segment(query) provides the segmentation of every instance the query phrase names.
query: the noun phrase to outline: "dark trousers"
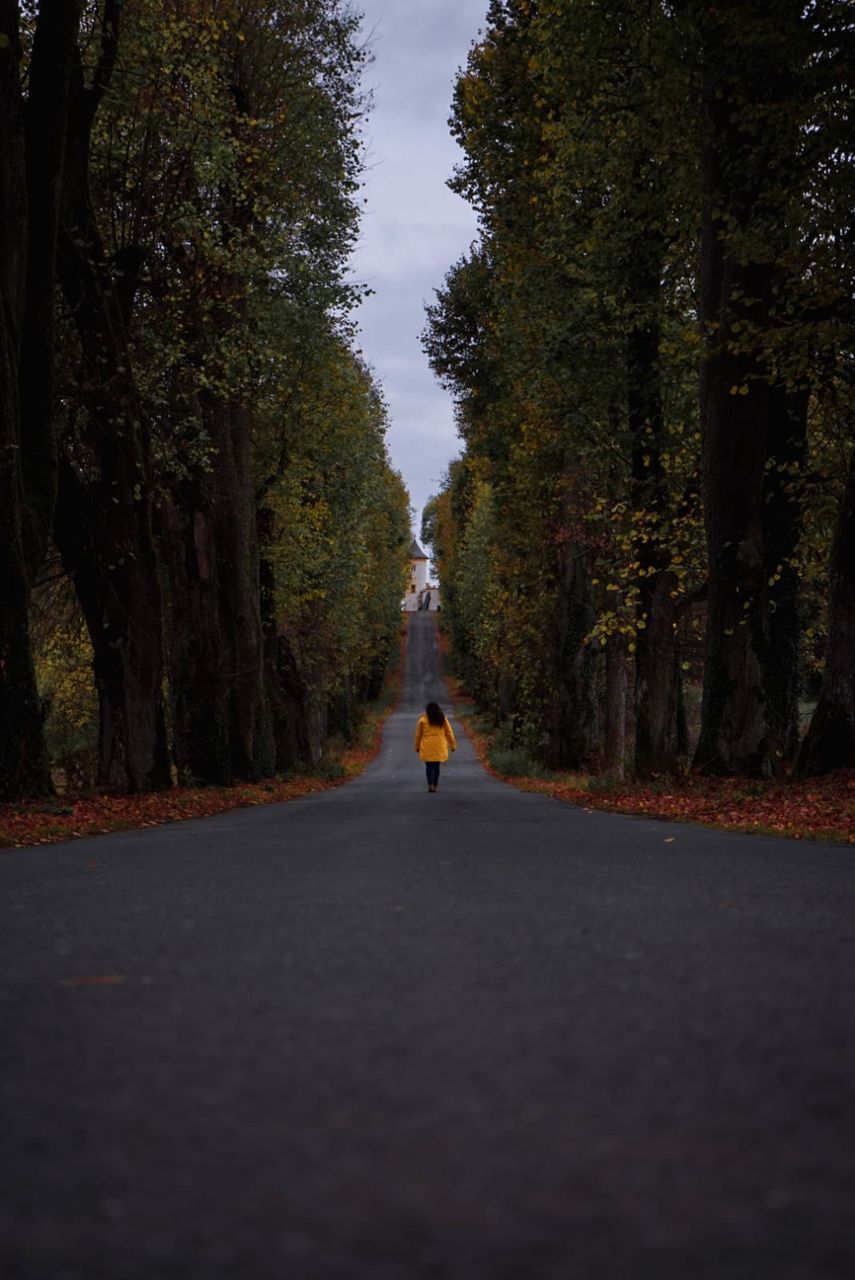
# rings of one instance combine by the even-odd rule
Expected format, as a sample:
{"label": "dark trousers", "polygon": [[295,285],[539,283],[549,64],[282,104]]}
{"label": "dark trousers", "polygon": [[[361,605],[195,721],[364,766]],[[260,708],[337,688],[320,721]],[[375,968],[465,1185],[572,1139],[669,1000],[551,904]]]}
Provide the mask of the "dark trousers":
{"label": "dark trousers", "polygon": [[438,784],[440,773],[440,762],[436,761],[430,761],[425,763],[427,782],[429,786],[434,786]]}

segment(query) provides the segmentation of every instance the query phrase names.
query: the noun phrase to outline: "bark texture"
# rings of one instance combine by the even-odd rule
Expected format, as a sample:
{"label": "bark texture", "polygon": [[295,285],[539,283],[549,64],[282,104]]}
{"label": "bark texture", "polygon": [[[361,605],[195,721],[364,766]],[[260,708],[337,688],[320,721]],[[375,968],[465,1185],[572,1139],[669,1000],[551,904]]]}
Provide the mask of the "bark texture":
{"label": "bark texture", "polygon": [[763,519],[767,608],[761,641],[764,663],[768,746],[773,772],[793,762],[799,750],[799,711],[802,623],[799,599],[799,575],[794,561],[802,528],[801,488],[807,450],[807,422],[809,395],[807,391],[792,392],[776,385],[770,389],[768,455],[761,496]]}
{"label": "bark texture", "polygon": [[[798,534],[799,508],[797,493],[786,494],[773,469],[804,449],[805,393],[782,386],[771,357],[769,338],[786,313],[788,280],[780,264],[798,139],[789,107],[799,40],[770,39],[768,57],[761,63],[737,38],[741,15],[771,29],[771,16],[754,3],[747,17],[735,0],[703,5],[705,136],[701,262],[701,316],[705,340],[700,383],[704,499],[709,577],[705,674],[701,731],[694,764],[706,772],[759,774],[774,771],[792,749],[795,721],[795,582],[787,570],[777,582],[769,583]],[[776,20],[792,36],[800,20],[801,6],[788,2]]]}
{"label": "bark texture", "polygon": [[586,641],[595,620],[589,554],[574,544],[562,546],[559,558],[559,586],[555,654],[556,668],[554,681],[557,695],[547,720],[549,735],[549,763],[553,768],[586,769],[593,763],[597,750],[597,712],[593,653]]}
{"label": "bark texture", "polygon": [[660,362],[660,295],[664,244],[651,229],[647,243],[639,248],[636,260],[628,270],[632,303],[639,318],[629,334],[627,352],[628,417],[632,441],[632,493],[634,510],[644,513],[643,536],[636,543],[636,557],[639,563],[635,679],[635,771],[641,775],[672,772],[680,762],[680,740],[681,688],[674,599],[675,577],[668,569],[671,554],[667,523],[667,486],[662,463],[663,417]]}
{"label": "bark texture", "polygon": [[164,554],[168,577],[168,652],[174,757],[181,785],[203,784],[228,785],[233,779],[229,750],[228,716],[223,690],[215,537],[209,505],[196,486],[187,484],[165,502],[161,511]]}
{"label": "bark texture", "polygon": [[93,647],[93,670],[99,705],[99,753],[97,786],[105,792],[142,792],[171,786],[171,777],[163,700],[162,621],[160,610],[160,590],[152,548],[141,546],[141,530],[132,495],[116,503],[117,511],[110,510],[115,492],[125,493],[121,485],[103,480],[86,485],[66,459],[62,461],[56,516],[57,541],[65,567],[71,575]]}
{"label": "bark texture", "polygon": [[328,732],[328,716],[322,681],[308,682],[300,670],[290,637],[280,632],[276,606],[275,571],[270,559],[270,550],[275,541],[276,518],[272,509],[264,505],[263,500],[257,515],[262,630],[264,645],[264,676],[265,714],[269,716],[276,771],[285,772],[315,766],[321,761]]}
{"label": "bark texture", "polygon": [[0,725],[0,800],[48,793],[52,790],[29,634],[29,607],[32,582],[46,550],[56,495],[56,441],[53,407],[54,325],[53,312],[57,237],[68,105],[70,66],[80,20],[80,4],[42,5],[37,20],[25,113],[20,82],[19,5],[12,0],[0,0],[0,373],[0,600]]}
{"label": "bark texture", "polygon": [[[230,390],[229,374],[222,372],[222,389],[199,397],[197,408],[209,442],[209,469],[197,471],[165,514],[169,528],[170,620],[170,664],[176,762],[182,776],[199,782],[224,784],[271,775],[277,765],[269,697],[276,699],[275,670],[265,653],[257,515],[251,463],[252,420],[245,389]],[[207,303],[206,322],[235,344],[244,340],[248,315],[244,286],[226,270],[209,270]],[[222,233],[228,244],[254,235],[252,201],[226,184],[219,190],[218,204]],[[228,92],[240,114],[251,114],[250,75],[240,43],[235,41]],[[204,350],[209,334],[195,334],[200,350]],[[275,619],[267,618],[271,639],[275,632]]]}
{"label": "bark texture", "polygon": [[798,757],[797,776],[806,777],[827,773],[837,769],[855,767],[855,672],[852,667],[855,650],[855,452],[853,452],[847,487],[841,507],[831,560],[827,653],[819,700]]}
{"label": "bark texture", "polygon": [[[88,466],[65,460],[56,523],[57,544],[78,591],[93,648],[100,717],[98,786],[109,791],[145,791],[171,785],[163,695],[164,673],[162,599],[153,525],[149,431],[133,375],[127,336],[129,298],[116,290],[93,209],[89,183],[90,137],[97,109],[109,80],[118,41],[119,0],[105,3],[100,59],[91,86],[86,85],[78,53],[73,66],[58,274],[79,337],[86,376],[88,427],[85,444]],[[77,528],[83,513],[88,528]]]}
{"label": "bark texture", "polygon": [[611,636],[606,647],[605,698],[603,767],[607,775],[616,779],[623,779],[625,772],[626,738],[627,661],[623,637]]}
{"label": "bark texture", "polygon": [[255,503],[251,469],[251,423],[248,409],[240,403],[219,403],[212,411],[213,436],[216,446],[213,475],[214,489],[214,532],[216,545],[222,669],[226,685],[226,707],[230,757],[234,776],[245,780],[271,774],[275,765],[270,718],[264,697],[263,642],[260,605],[259,564]]}
{"label": "bark texture", "polygon": [[[180,775],[189,781],[223,785],[270,775],[277,765],[268,693],[276,700],[275,675],[267,663],[260,600],[260,570],[255,506],[250,465],[250,421],[245,407],[210,397],[201,409],[212,447],[211,467],[185,483],[176,499],[163,507],[165,554],[169,575],[169,654],[175,758]],[[268,619],[273,654],[275,651],[275,618]]]}

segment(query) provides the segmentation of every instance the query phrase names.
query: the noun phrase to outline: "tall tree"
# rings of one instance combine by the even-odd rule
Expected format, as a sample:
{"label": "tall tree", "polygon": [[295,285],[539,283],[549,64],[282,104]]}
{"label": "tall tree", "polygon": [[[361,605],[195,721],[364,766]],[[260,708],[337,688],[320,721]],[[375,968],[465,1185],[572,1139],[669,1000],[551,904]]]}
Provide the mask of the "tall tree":
{"label": "tall tree", "polygon": [[112,76],[119,48],[121,0],[105,0],[101,16],[97,61],[87,81],[81,49],[75,48],[64,172],[59,270],[64,296],[78,337],[84,373],[87,463],[83,465],[65,449],[55,524],[57,543],[74,582],[92,641],[100,717],[98,785],[109,791],[143,791],[171,785],[163,691],[164,671],[162,599],[154,537],[150,422],[135,377],[128,339],[134,291],[119,286],[116,264],[108,259],[92,193],[91,170],[95,121]]}
{"label": "tall tree", "polygon": [[853,450],[851,468],[839,514],[838,525],[831,555],[828,642],[819,699],[797,762],[797,776],[807,777],[855,766],[855,672],[852,667],[855,650],[855,450]]}
{"label": "tall tree", "polygon": [[[497,558],[514,580],[511,592],[527,606],[521,627],[537,616],[538,640],[515,655],[521,685],[536,652],[546,664],[536,687],[547,691],[533,737],[547,733],[549,761],[579,767],[599,754],[595,698],[601,665],[594,655],[612,641],[636,655],[636,761],[641,770],[671,769],[685,752],[681,728],[679,664],[675,634],[676,602],[685,582],[674,570],[678,498],[685,490],[680,396],[662,389],[679,349],[685,379],[693,353],[674,337],[689,325],[680,288],[688,273],[676,262],[686,243],[671,161],[674,87],[667,75],[673,53],[665,15],[645,4],[583,6],[552,0],[537,6],[509,2],[492,4],[487,29],[457,87],[452,125],[467,157],[453,183],[480,211],[483,244],[470,265],[456,268],[429,314],[427,347],[435,367],[459,395],[461,429],[469,452],[488,460],[498,505]],[[623,684],[619,663],[609,662],[608,679]],[[476,289],[475,263],[489,284]],[[661,354],[666,327],[669,355]]]}
{"label": "tall tree", "polygon": [[44,557],[51,526],[57,486],[57,451],[53,402],[55,330],[53,296],[71,70],[80,18],[81,3],[41,4],[37,13],[26,97],[20,80],[21,48],[20,6],[13,0],[0,3],[0,598],[0,723],[0,798],[47,793],[51,788],[29,638],[29,602],[34,576]]}
{"label": "tall tree", "polygon": [[[682,651],[705,611],[704,697],[696,766],[714,772],[776,771],[791,761],[797,746],[801,635],[800,566],[818,551],[805,536],[801,505],[817,479],[805,473],[810,428],[821,437],[832,431],[828,410],[842,352],[850,351],[851,296],[843,227],[851,207],[850,84],[844,70],[852,44],[851,6],[828,0],[812,6],[678,0],[666,6],[598,0],[492,0],[486,26],[457,85],[452,126],[466,157],[452,183],[479,211],[482,241],[470,261],[455,268],[430,311],[426,346],[435,368],[454,390],[467,457],[486,473],[496,514],[491,546],[507,614],[517,622],[500,660],[518,695],[533,681],[547,695],[529,714],[531,738],[552,762],[594,760],[587,699],[606,680],[609,725],[620,700],[620,662],[597,663],[590,653],[624,646],[635,667],[635,768],[640,773],[680,767],[688,753],[681,675],[701,660]],[[454,613],[469,547],[463,527],[450,520],[464,540],[449,560],[458,579],[446,595]],[[538,639],[516,646],[535,618]],[[471,629],[459,628],[460,641],[472,648]]]}
{"label": "tall tree", "polygon": [[587,283],[603,300],[600,326],[612,331],[612,348],[625,367],[599,373],[614,396],[610,427],[625,439],[626,459],[615,478],[619,500],[625,494],[633,513],[630,572],[625,574],[632,609],[635,676],[635,769],[641,773],[672,771],[683,759],[680,668],[675,621],[681,582],[673,569],[675,485],[680,483],[682,469],[674,469],[674,393],[666,399],[666,380],[672,373],[662,349],[686,320],[680,287],[686,279],[685,254],[691,232],[685,161],[672,131],[685,83],[673,26],[663,7],[641,2],[582,5],[549,0],[538,15],[538,50],[554,110],[542,126],[555,154],[542,168],[554,211],[547,241],[556,257],[571,250],[583,266]]}
{"label": "tall tree", "polygon": [[855,166],[852,161],[853,108],[855,104],[850,66],[855,55],[855,17],[850,6],[835,0],[822,0],[811,12],[820,37],[813,65],[820,99],[810,134],[810,194],[811,294],[804,318],[804,351],[821,392],[820,407],[825,409],[824,428],[831,440],[842,442],[835,450],[834,475],[847,477],[839,490],[839,502],[831,546],[828,580],[827,642],[818,702],[797,761],[796,775],[802,777],[855,766],[855,490],[855,461],[852,405],[855,392],[855,244],[850,212],[855,205]]}
{"label": "tall tree", "polygon": [[799,0],[776,5],[702,3],[698,17],[701,46],[705,132],[703,168],[700,316],[705,342],[701,370],[701,412],[704,447],[704,501],[709,563],[708,630],[701,734],[695,757],[698,767],[713,772],[760,772],[774,769],[792,752],[797,704],[797,613],[791,562],[798,534],[799,508],[796,494],[782,492],[781,481],[790,462],[798,466],[804,452],[809,388],[790,375],[772,340],[792,329],[799,275],[793,258],[803,221],[805,184],[799,138],[809,116],[810,85],[806,74],[812,52],[812,33]]}
{"label": "tall tree", "polygon": [[390,468],[385,448],[386,410],[367,370],[339,338],[331,334],[302,365],[301,388],[284,419],[270,420],[260,435],[256,458],[263,544],[264,605],[271,664],[268,675],[273,691],[278,767],[287,769],[317,764],[323,758],[329,733],[353,734],[363,700],[376,697],[398,637],[409,536],[408,506],[400,479]]}
{"label": "tall tree", "polygon": [[[287,401],[286,383],[298,381],[302,357],[334,311],[343,312],[353,295],[341,278],[355,227],[357,77],[362,58],[353,46],[355,19],[330,0],[287,8],[260,0],[197,5],[190,17],[184,4],[136,0],[122,9],[122,40],[117,43],[118,10],[111,10],[99,65],[109,70],[111,85],[89,132],[89,212],[99,251],[85,250],[86,262],[100,261],[105,282],[122,309],[116,325],[127,351],[88,369],[80,425],[69,434],[69,496],[78,485],[77,509],[88,510],[110,554],[94,560],[71,520],[58,525],[66,557],[79,579],[104,580],[103,563],[124,564],[119,512],[97,499],[98,469],[90,463],[112,447],[129,468],[137,442],[146,454],[147,483],[137,489],[136,510],[154,504],[165,566],[167,650],[175,757],[180,777],[210,782],[256,777],[275,768],[273,726],[267,700],[253,466],[254,436],[272,386]],[[92,396],[114,396],[121,386],[139,400],[132,432],[120,428],[103,444]],[[140,631],[119,652],[143,654],[145,635]],[[112,638],[92,632],[96,652],[113,653]],[[85,353],[80,301],[70,296]],[[127,623],[130,628],[156,616],[151,608]],[[107,82],[96,66],[91,87]],[[124,616],[133,619],[133,600],[126,598]]]}

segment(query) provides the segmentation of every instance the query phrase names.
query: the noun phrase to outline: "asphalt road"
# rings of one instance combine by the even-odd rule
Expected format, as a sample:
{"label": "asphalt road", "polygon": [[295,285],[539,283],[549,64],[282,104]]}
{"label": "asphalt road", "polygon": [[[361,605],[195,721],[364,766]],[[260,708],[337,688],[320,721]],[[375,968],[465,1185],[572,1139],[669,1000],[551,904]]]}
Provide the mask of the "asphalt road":
{"label": "asphalt road", "polygon": [[851,1280],[855,1273],[855,853],[848,848],[756,838],[584,811],[502,786],[480,771],[465,740],[431,796],[411,744],[415,719],[427,696],[440,694],[431,617],[414,615],[406,696],[375,765],[351,785],[301,801],[140,832],[0,855],[0,1104],[0,1272],[5,1280],[737,1280]]}

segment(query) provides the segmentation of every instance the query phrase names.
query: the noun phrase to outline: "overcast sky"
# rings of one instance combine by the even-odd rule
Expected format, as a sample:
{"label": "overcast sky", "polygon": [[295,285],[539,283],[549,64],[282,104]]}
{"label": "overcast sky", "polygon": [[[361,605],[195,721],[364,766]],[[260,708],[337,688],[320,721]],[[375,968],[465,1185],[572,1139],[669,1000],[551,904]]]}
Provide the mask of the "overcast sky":
{"label": "overcast sky", "polygon": [[376,291],[360,309],[361,348],[383,389],[392,420],[388,440],[393,463],[403,476],[414,510],[414,530],[418,534],[422,509],[428,497],[436,492],[449,461],[460,453],[450,398],[438,386],[422,352],[418,336],[425,323],[424,309],[449,268],[475,239],[475,218],[470,208],[444,185],[460,155],[447,127],[454,80],[486,15],[487,0],[355,0],[355,6],[364,13],[363,28],[375,58],[366,75],[366,85],[374,92],[374,108],[366,125],[367,151],[362,232],[353,267],[355,277]]}

